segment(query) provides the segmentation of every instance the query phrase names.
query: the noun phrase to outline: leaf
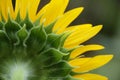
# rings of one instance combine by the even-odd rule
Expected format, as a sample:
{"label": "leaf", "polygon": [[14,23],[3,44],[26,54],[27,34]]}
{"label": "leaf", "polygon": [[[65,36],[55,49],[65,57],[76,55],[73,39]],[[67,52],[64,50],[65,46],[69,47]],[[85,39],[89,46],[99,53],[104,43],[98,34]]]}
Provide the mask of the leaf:
{"label": "leaf", "polygon": [[19,10],[16,17],[15,21],[18,23],[20,23],[22,21],[20,15],[20,10]]}
{"label": "leaf", "polygon": [[4,55],[8,54],[10,51],[10,47],[11,49],[10,45],[9,40],[4,31],[0,30],[0,57],[2,57]]}
{"label": "leaf", "polygon": [[52,30],[56,22],[56,21],[53,22],[49,24],[50,25],[45,26],[45,30],[47,34],[53,33],[52,32]]}
{"label": "leaf", "polygon": [[3,30],[3,27],[4,23],[0,21],[0,30]]}
{"label": "leaf", "polygon": [[43,52],[39,55],[38,55],[37,59],[38,58],[37,62],[38,60],[38,65],[39,63],[41,67],[46,67],[50,66],[59,62],[65,54],[56,49],[52,48],[48,49],[48,50]]}
{"label": "leaf", "polygon": [[22,27],[23,25],[24,27],[24,23],[26,25],[26,29],[29,30],[34,26],[32,22],[29,18],[29,16],[27,12],[26,14],[26,18],[20,23]]}
{"label": "leaf", "polygon": [[28,39],[26,41],[27,49],[28,53],[36,54],[37,53],[43,49],[45,45],[47,38],[46,32],[44,30],[43,25],[40,26],[32,28],[32,30],[30,32]]}
{"label": "leaf", "polygon": [[13,51],[14,55],[15,55],[20,57],[21,55],[21,57],[26,56],[27,52],[26,54],[26,47],[27,47],[25,43],[26,40],[28,36],[28,33],[26,29],[26,25],[24,25],[16,34],[17,38],[17,41],[14,45],[14,50]]}
{"label": "leaf", "polygon": [[40,21],[42,16],[41,16],[33,23],[35,25],[33,26],[37,26],[40,25]]}
{"label": "leaf", "polygon": [[7,23],[6,23],[4,28],[5,30],[5,31],[13,44],[14,43],[17,41],[16,35],[16,33],[20,28],[21,26],[16,22],[14,21],[10,18],[9,18]]}
{"label": "leaf", "polygon": [[48,67],[49,72],[48,72],[50,77],[65,77],[66,76],[71,72],[72,68],[66,61],[62,61],[58,63],[54,65],[53,65],[50,67]]}
{"label": "leaf", "polygon": [[50,33],[52,34],[48,34],[47,44],[46,48],[52,47],[57,49],[61,49],[59,48],[63,47],[63,45],[65,41],[65,40],[68,36],[69,34],[68,33],[58,34]]}
{"label": "leaf", "polygon": [[28,31],[26,29],[26,25],[25,25],[16,33],[18,40],[16,44],[17,45],[21,45],[26,46],[25,43],[25,41],[28,36]]}

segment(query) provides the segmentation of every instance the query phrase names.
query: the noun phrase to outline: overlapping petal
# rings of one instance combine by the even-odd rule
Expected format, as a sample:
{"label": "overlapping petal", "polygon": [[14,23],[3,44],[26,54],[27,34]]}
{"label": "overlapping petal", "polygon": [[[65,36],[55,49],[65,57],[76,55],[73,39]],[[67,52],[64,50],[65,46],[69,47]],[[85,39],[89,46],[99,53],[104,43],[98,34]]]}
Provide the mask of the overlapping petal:
{"label": "overlapping petal", "polygon": [[[94,69],[98,68],[104,65],[110,61],[113,57],[113,55],[100,55],[96,56],[90,59],[89,61],[85,62],[77,68],[73,69],[73,71],[78,72],[87,72]],[[74,63],[76,62],[78,61],[74,61]],[[84,59],[84,58],[83,57],[83,59]],[[81,64],[81,63],[80,62],[80,64]],[[72,65],[72,64],[71,63],[71,65]],[[79,64],[78,63],[78,65],[79,65]]]}
{"label": "overlapping petal", "polygon": [[56,31],[58,33],[62,33],[71,22],[77,18],[82,11],[83,9],[83,7],[78,7],[80,8],[76,8],[65,13],[61,16],[60,17],[57,21],[53,29],[53,31]]}
{"label": "overlapping petal", "polygon": [[[40,15],[44,14],[43,15],[41,19],[41,22],[45,19],[44,25],[47,25],[54,21],[54,20],[63,14],[68,4],[69,0],[51,0],[51,2],[41,10],[38,14],[38,15],[42,14]],[[44,12],[44,13],[43,14],[43,12]]]}
{"label": "overlapping petal", "polygon": [[98,25],[98,26],[91,27],[91,28],[85,31],[81,32],[81,30],[77,30],[77,29],[68,37],[64,45],[64,47],[69,48],[71,48],[77,46],[82,43],[86,41],[94,36],[102,29],[102,25]]}
{"label": "overlapping petal", "polygon": [[88,51],[99,50],[104,49],[104,47],[100,45],[96,45],[94,44],[92,45],[93,44],[89,45],[81,46],[73,51],[72,52],[70,56],[71,59],[76,57]]}
{"label": "overlapping petal", "polygon": [[36,18],[36,14],[38,7],[38,6],[40,2],[40,0],[16,0],[15,12],[16,16],[20,10],[21,19],[22,18],[23,20],[26,16],[26,13],[29,13],[29,15],[32,21],[34,21]]}
{"label": "overlapping petal", "polygon": [[13,10],[12,1],[10,0],[0,0],[0,12],[2,16],[3,16],[5,21],[8,19],[8,12],[10,14],[12,18],[15,18],[15,15]]}

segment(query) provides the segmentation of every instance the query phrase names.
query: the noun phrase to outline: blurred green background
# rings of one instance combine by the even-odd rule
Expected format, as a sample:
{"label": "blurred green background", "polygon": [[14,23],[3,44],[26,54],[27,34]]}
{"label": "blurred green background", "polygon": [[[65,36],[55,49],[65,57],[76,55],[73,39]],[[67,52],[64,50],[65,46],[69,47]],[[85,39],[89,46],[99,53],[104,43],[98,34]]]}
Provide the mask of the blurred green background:
{"label": "blurred green background", "polygon": [[104,26],[101,32],[96,36],[85,43],[85,44],[92,43],[96,43],[101,44],[105,46],[105,50],[100,51],[96,51],[97,53],[108,54],[114,54],[114,56],[113,60],[106,65],[96,70],[92,71],[93,73],[97,73],[109,77],[109,80],[120,80],[120,49],[120,0],[70,0],[70,3],[67,9],[68,10],[76,7],[83,6],[85,8],[83,12],[71,25],[80,24],[88,23],[92,23],[93,25],[97,25],[101,24],[104,25]]}
{"label": "blurred green background", "polygon": [[[93,25],[97,25],[101,24],[104,25],[104,26],[101,32],[96,36],[85,43],[84,44],[96,43],[104,45],[106,48],[104,50],[100,51],[96,51],[95,55],[96,53],[105,54],[114,54],[114,56],[113,60],[106,65],[96,70],[92,71],[92,73],[97,73],[109,77],[109,80],[120,80],[120,75],[119,77],[120,71],[120,0],[70,0],[70,3],[68,7],[67,6],[67,10],[73,9],[73,8],[81,6],[85,8],[83,12],[71,25],[82,24],[88,23],[92,23]],[[39,9],[45,4],[49,2],[49,0],[40,0],[42,1],[40,6]],[[13,0],[13,4],[14,2],[14,0]],[[92,54],[93,55],[93,51]],[[87,55],[89,55],[88,53]]]}

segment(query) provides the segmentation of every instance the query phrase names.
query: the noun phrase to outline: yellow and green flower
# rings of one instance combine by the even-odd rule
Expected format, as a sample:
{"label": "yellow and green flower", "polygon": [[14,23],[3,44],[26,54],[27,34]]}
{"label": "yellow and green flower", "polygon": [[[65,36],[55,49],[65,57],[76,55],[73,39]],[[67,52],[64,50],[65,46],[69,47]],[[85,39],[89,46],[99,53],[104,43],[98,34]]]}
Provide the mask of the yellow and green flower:
{"label": "yellow and green flower", "polygon": [[90,73],[88,72],[92,70],[102,66],[108,62],[112,59],[113,55],[98,55],[93,57],[89,57],[83,56],[85,52],[89,51],[98,50],[104,49],[104,47],[100,45],[94,44],[84,45],[83,43],[94,36],[101,30],[102,26],[103,25],[92,26],[92,24],[84,24],[80,25],[70,26],[69,25],[74,19],[78,17],[83,10],[83,7],[79,7],[66,12],[65,11],[66,8],[69,2],[69,0],[50,0],[50,2],[43,7],[40,11],[38,11],[38,7],[40,3],[40,0],[16,0],[15,3],[15,8],[13,8],[12,0],[0,0],[0,80],[106,80],[109,78],[95,74]]}

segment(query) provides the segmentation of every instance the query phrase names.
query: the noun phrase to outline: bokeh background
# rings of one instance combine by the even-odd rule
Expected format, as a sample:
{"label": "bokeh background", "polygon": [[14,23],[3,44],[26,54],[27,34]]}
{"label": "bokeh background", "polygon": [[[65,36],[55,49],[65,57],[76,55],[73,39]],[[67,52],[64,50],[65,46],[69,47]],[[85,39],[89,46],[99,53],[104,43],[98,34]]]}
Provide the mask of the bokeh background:
{"label": "bokeh background", "polygon": [[[69,7],[68,5],[67,10],[73,9],[73,8],[81,6],[85,8],[83,12],[71,25],[83,24],[88,23],[92,23],[93,25],[97,25],[101,24],[104,25],[104,26],[101,32],[96,36],[85,43],[83,44],[87,44],[96,43],[101,44],[105,46],[105,49],[101,51],[91,52],[86,53],[87,56],[89,56],[97,54],[114,54],[114,57],[112,61],[106,65],[100,68],[93,71],[91,72],[93,73],[97,73],[109,77],[109,80],[120,80],[120,48],[120,0],[70,0]],[[42,6],[49,2],[49,0],[41,0],[41,3],[39,8],[40,10]],[[13,0],[13,3],[15,3],[15,0]]]}
{"label": "bokeh background", "polygon": [[106,65],[100,68],[93,71],[91,72],[101,74],[106,76],[109,77],[109,80],[120,80],[120,49],[120,0],[70,0],[70,3],[67,9],[69,9],[68,10],[76,7],[83,6],[85,8],[83,12],[71,25],[80,24],[88,23],[92,23],[93,25],[97,25],[101,24],[104,25],[104,26],[101,32],[96,36],[85,43],[84,44],[96,43],[101,44],[105,46],[105,49],[101,51],[97,51],[93,54],[90,54],[94,52],[90,52],[85,54],[88,55],[93,55],[97,53],[102,54],[114,54],[114,57],[112,61]]}

